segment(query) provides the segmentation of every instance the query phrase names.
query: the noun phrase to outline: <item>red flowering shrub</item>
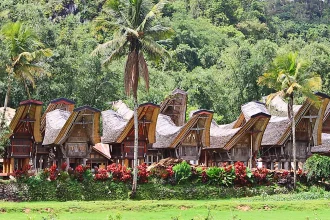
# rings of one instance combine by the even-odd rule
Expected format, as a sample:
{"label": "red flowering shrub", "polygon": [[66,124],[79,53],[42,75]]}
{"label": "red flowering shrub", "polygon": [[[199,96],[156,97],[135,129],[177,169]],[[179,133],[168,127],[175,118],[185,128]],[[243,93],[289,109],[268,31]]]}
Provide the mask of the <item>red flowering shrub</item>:
{"label": "red flowering shrub", "polygon": [[107,180],[109,177],[107,170],[103,169],[98,169],[98,171],[95,175],[95,180],[99,180],[104,181],[102,180]]}
{"label": "red flowering shrub", "polygon": [[107,171],[111,173],[113,181],[119,181],[126,182],[131,179],[131,170],[127,169],[126,167],[121,165],[122,164],[117,164],[113,163],[113,164],[107,166]]}
{"label": "red flowering shrub", "polygon": [[24,166],[22,170],[15,170],[13,173],[16,178],[16,179],[21,180],[25,179],[29,177],[29,172],[31,169],[31,165],[28,164]]}
{"label": "red flowering shrub", "polygon": [[243,162],[239,162],[239,161],[234,164],[236,178],[235,178],[234,182],[236,185],[243,186],[247,185],[249,183],[249,179],[252,175],[251,171],[247,172],[248,171],[246,166],[245,166]]}
{"label": "red flowering shrub", "polygon": [[55,181],[58,175],[57,167],[55,163],[54,165],[51,166],[49,170],[49,177],[51,181]]}
{"label": "red flowering shrub", "polygon": [[67,167],[67,163],[65,162],[64,161],[61,165],[61,170],[64,171],[65,171]]}
{"label": "red flowering shrub", "polygon": [[148,170],[147,172],[147,165],[144,163],[138,166],[138,181],[141,183],[147,183],[148,181],[149,174],[150,174]]}
{"label": "red flowering shrub", "polygon": [[267,177],[267,176],[269,172],[265,167],[261,168],[258,168],[253,171],[253,175],[255,180],[257,184],[264,184],[268,182]]}
{"label": "red flowering shrub", "polygon": [[77,180],[79,181],[83,181],[84,179],[84,172],[85,172],[87,168],[81,165],[79,165],[75,168],[74,173],[74,175]]}

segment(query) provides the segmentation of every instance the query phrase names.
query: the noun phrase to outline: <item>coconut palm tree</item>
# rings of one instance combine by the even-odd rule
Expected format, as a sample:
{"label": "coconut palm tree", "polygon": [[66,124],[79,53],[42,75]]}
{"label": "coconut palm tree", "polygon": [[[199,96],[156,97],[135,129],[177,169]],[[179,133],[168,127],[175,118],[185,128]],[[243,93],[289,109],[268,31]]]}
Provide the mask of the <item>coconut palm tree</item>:
{"label": "coconut palm tree", "polygon": [[14,79],[23,82],[29,99],[31,98],[29,90],[29,83],[35,88],[35,77],[37,77],[44,73],[48,74],[37,62],[43,57],[48,57],[52,55],[52,52],[49,48],[45,49],[44,45],[39,41],[37,35],[27,26],[20,22],[16,22],[14,23],[9,23],[5,24],[1,30],[0,35],[1,38],[5,43],[8,48],[9,54],[10,59],[6,68],[8,75],[7,90],[4,105],[4,109],[1,121],[1,128],[3,127],[5,119],[5,114],[10,94],[12,83]]}
{"label": "coconut palm tree", "polygon": [[295,96],[299,93],[311,99],[312,100],[317,101],[317,99],[313,92],[321,89],[322,83],[321,77],[314,73],[307,70],[308,66],[308,63],[298,59],[298,53],[289,52],[289,53],[277,56],[274,60],[267,72],[260,76],[258,80],[258,84],[265,85],[270,88],[274,89],[278,92],[272,94],[268,96],[267,102],[270,102],[275,96],[279,95],[285,98],[288,98],[288,116],[291,122],[292,132],[292,147],[294,167],[294,188],[296,185],[296,153],[295,130],[295,122],[294,118],[293,105]]}
{"label": "coconut palm tree", "polygon": [[173,34],[173,30],[168,27],[164,27],[159,21],[163,7],[168,2],[161,0],[154,6],[150,0],[110,0],[106,2],[108,16],[110,13],[110,21],[103,17],[97,18],[96,21],[102,26],[106,26],[114,31],[113,39],[100,45],[94,50],[92,54],[97,54],[101,52],[107,53],[107,57],[102,63],[107,66],[111,61],[127,56],[124,74],[124,81],[125,91],[128,96],[132,93],[134,102],[134,127],[135,131],[134,150],[134,166],[133,177],[132,196],[135,195],[137,183],[137,169],[138,147],[138,121],[137,114],[138,102],[137,95],[138,81],[140,76],[144,79],[147,92],[149,88],[149,76],[148,67],[145,58],[145,53],[150,60],[160,61],[160,59],[169,58],[169,53],[157,42],[166,39]]}

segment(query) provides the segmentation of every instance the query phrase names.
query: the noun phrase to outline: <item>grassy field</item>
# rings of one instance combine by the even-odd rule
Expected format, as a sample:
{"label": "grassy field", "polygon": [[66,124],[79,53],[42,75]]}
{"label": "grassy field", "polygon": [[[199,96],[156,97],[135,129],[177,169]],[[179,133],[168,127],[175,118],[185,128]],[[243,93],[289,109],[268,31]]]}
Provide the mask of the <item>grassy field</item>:
{"label": "grassy field", "polygon": [[98,201],[84,202],[80,201],[60,202],[24,202],[20,203],[4,202],[0,202],[0,219],[66,219],[109,219],[113,220],[126,219],[146,220],[147,219],[167,220],[188,219],[209,219],[248,220],[265,219],[270,220],[287,219],[294,220],[298,219],[307,220],[325,220],[330,219],[330,200],[326,198],[314,200],[312,197],[308,196],[304,199],[304,195],[286,195],[276,196],[266,197],[256,197],[239,199],[208,201],[190,201],[185,200],[161,201]]}

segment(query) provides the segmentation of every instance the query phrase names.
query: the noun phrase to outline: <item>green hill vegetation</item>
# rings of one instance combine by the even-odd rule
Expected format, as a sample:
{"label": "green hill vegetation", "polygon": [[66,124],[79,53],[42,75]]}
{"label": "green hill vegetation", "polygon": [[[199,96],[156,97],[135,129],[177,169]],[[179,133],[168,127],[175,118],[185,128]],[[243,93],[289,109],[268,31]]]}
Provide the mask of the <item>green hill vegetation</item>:
{"label": "green hill vegetation", "polygon": [[[266,70],[276,56],[290,51],[298,53],[298,57],[308,63],[307,71],[319,73],[323,81],[323,92],[330,94],[329,80],[330,68],[330,1],[310,0],[171,0],[164,9],[162,23],[173,28],[175,34],[168,40],[157,41],[170,52],[172,58],[164,63],[146,58],[150,74],[150,89],[148,94],[141,80],[138,94],[139,102],[148,102],[160,103],[171,90],[178,87],[189,92],[189,109],[200,108],[215,110],[217,121],[225,123],[235,120],[239,114],[241,105],[252,100],[257,100],[272,91],[257,84],[257,80]],[[113,62],[107,67],[102,66],[103,57],[91,55],[92,51],[100,44],[112,39],[113,31],[108,23],[95,22],[102,16],[111,19],[106,5],[114,1],[98,0],[0,0],[0,23],[1,29],[10,22],[21,21],[35,32],[43,46],[52,50],[52,57],[45,56],[37,62],[46,72],[34,77],[35,89],[31,80],[14,80],[8,106],[16,108],[20,101],[28,98],[26,85],[32,98],[40,100],[46,103],[55,98],[64,97],[75,100],[78,105],[89,105],[101,109],[109,108],[107,102],[122,99],[133,105],[133,101],[125,96],[123,75],[126,58]],[[0,46],[0,100],[4,100],[7,88],[8,67],[11,63],[11,51],[6,42],[1,37]]]}

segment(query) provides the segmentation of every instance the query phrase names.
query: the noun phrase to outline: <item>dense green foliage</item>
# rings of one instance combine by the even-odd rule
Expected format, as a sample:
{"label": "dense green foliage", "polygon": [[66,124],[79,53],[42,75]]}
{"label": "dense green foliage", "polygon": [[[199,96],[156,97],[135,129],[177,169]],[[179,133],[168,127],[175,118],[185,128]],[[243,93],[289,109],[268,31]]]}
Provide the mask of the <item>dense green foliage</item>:
{"label": "dense green foliage", "polygon": [[305,166],[305,169],[308,170],[307,176],[308,180],[313,181],[311,182],[325,181],[329,181],[330,179],[330,158],[327,156],[323,156],[316,154],[308,158],[304,166]]}
{"label": "dense green foliage", "polygon": [[[173,29],[175,33],[170,39],[157,41],[170,51],[172,59],[164,65],[159,62],[152,62],[146,57],[150,74],[150,90],[147,94],[142,83],[139,89],[139,102],[151,101],[159,104],[168,93],[176,87],[189,91],[189,109],[202,108],[214,110],[217,115],[216,119],[224,123],[235,120],[243,103],[258,99],[272,91],[264,87],[258,86],[257,81],[277,55],[287,51],[297,52],[300,59],[304,59],[308,64],[308,71],[318,73],[323,79],[323,92],[329,93],[330,53],[329,37],[330,5],[329,1],[309,0],[282,1],[276,0],[173,0],[165,7],[162,22]],[[41,100],[46,103],[55,98],[64,97],[75,100],[79,106],[86,104],[102,109],[108,108],[107,102],[125,98],[123,81],[125,58],[105,67],[101,65],[101,57],[91,56],[91,52],[101,43],[111,40],[113,31],[110,25],[97,25],[96,19],[105,15],[109,16],[105,0],[37,0],[33,1],[13,0],[1,0],[0,5],[0,27],[10,22],[23,21],[33,29],[46,47],[52,49],[53,55],[42,63],[43,67],[52,74],[50,78],[45,76],[35,79],[37,87],[33,89],[29,84],[32,98]],[[0,40],[0,100],[4,100],[7,86],[6,80],[7,76],[6,67],[10,61],[9,49],[4,42]],[[28,98],[22,82],[14,82],[9,107],[17,107],[19,101]]]}

